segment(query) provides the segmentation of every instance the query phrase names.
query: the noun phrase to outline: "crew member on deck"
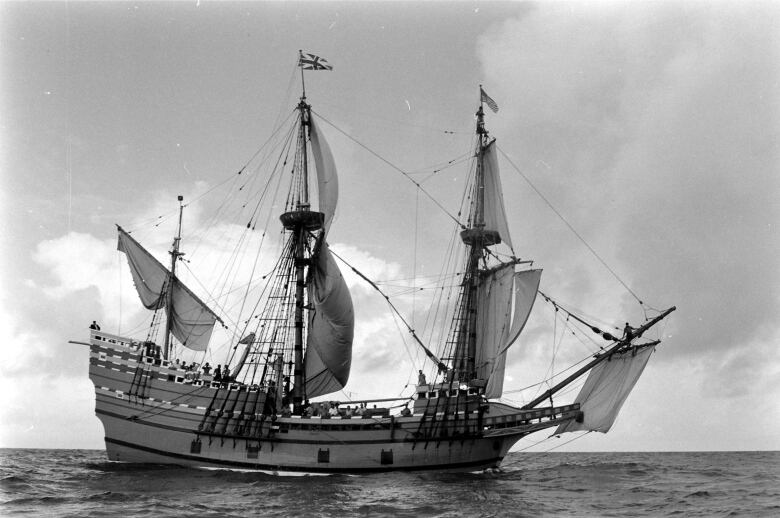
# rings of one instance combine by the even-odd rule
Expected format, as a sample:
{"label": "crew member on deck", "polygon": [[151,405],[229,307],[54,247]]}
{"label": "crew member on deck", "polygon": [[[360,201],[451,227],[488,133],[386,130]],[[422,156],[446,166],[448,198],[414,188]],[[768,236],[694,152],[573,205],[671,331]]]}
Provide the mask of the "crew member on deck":
{"label": "crew member on deck", "polygon": [[426,377],[422,371],[423,370],[418,370],[418,386],[421,385],[426,385],[427,383]]}
{"label": "crew member on deck", "polygon": [[101,329],[99,325],[93,320],[92,324],[89,327],[89,329],[98,331]]}

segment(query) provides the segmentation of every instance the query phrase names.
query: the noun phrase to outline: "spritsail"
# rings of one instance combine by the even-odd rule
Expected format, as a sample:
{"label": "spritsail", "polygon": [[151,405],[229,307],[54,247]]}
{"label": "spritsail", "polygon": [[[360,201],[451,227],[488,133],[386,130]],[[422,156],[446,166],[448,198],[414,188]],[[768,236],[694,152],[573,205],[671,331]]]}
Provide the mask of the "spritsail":
{"label": "spritsail", "polygon": [[655,347],[647,347],[638,351],[629,350],[625,352],[613,354],[610,359],[599,364],[591,370],[586,381],[574,402],[579,403],[585,417],[582,422],[571,421],[558,427],[555,434],[582,430],[597,431],[605,433],[611,428],[623,404],[642,373]]}
{"label": "spritsail", "polygon": [[[210,308],[193,293],[177,278],[124,230],[118,226],[118,250],[125,253],[140,300],[147,309],[156,310],[166,308],[172,334],[185,346],[195,351],[205,351],[212,334],[214,324],[219,319]],[[171,303],[168,308],[164,298],[171,289]]]}

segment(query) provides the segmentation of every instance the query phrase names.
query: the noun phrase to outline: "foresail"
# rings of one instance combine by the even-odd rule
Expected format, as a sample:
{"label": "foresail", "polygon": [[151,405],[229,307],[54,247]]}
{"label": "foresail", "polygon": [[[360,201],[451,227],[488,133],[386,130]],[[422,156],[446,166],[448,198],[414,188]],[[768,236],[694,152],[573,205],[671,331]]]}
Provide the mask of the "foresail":
{"label": "foresail", "polygon": [[[174,277],[172,285],[172,298],[171,309],[168,316],[171,322],[171,332],[184,346],[197,351],[206,351],[214,325],[218,318],[209,308],[180,281]],[[145,249],[120,227],[117,249],[125,253],[139,297],[146,309],[161,309],[164,305],[164,296],[167,292],[166,284],[171,273]]]}
{"label": "foresail", "polygon": [[597,431],[605,433],[609,431],[615,420],[620,409],[642,373],[655,347],[647,347],[637,352],[629,351],[619,354],[614,354],[610,359],[599,364],[592,370],[576,399],[574,403],[580,403],[584,418],[582,423],[571,421],[558,427],[554,434],[583,430]]}
{"label": "foresail", "polygon": [[354,326],[354,313],[351,297],[345,280],[327,246],[324,242],[319,252],[309,288],[309,300],[311,305],[305,362],[305,372],[306,394],[310,398],[338,391],[345,386],[349,378]]}
{"label": "foresail", "polygon": [[324,214],[324,223],[323,227],[326,233],[334,216],[338,199],[338,181],[336,168],[334,160],[328,144],[322,135],[313,117],[310,121],[310,132],[311,144],[315,166],[317,173],[319,200],[319,211]]}
{"label": "foresail", "polygon": [[518,338],[524,328],[534,304],[540,282],[542,269],[526,270],[514,273],[514,309],[511,328],[506,338],[498,352],[491,371],[486,388],[486,397],[491,398],[501,397],[503,387],[506,353]]}
{"label": "foresail", "polygon": [[510,267],[505,267],[494,271],[482,279],[477,295],[476,350],[475,362],[477,377],[489,381],[497,360],[501,360],[499,356],[499,351],[508,338],[511,327],[512,283],[515,271]]}
{"label": "foresail", "polygon": [[483,164],[484,192],[484,216],[485,230],[492,230],[498,232],[503,242],[511,249],[513,249],[506,216],[496,151],[495,140],[485,148]]}

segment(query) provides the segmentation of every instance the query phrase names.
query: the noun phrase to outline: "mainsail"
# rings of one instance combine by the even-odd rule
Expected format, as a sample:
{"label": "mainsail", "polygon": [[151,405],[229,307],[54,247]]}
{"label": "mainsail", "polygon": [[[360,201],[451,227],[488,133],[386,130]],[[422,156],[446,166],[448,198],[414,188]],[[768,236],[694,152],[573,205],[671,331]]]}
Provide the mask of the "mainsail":
{"label": "mainsail", "polygon": [[305,364],[306,394],[310,398],[340,390],[345,386],[349,377],[354,325],[354,315],[351,297],[344,278],[327,246],[324,242],[319,251],[312,272],[309,288],[309,299],[311,306]]}
{"label": "mainsail", "polygon": [[[489,398],[501,397],[504,377],[506,352],[516,340],[524,327],[534,303],[540,280],[542,270],[528,270],[517,272],[508,266],[491,271],[481,283],[477,295],[477,342],[476,355],[477,377],[487,381],[485,396]],[[514,299],[514,312],[511,310]]]}
{"label": "mainsail", "polygon": [[171,333],[185,346],[196,351],[206,351],[215,323],[219,319],[208,306],[194,294],[176,277],[125,231],[119,226],[118,231],[118,250],[126,254],[132,275],[139,297],[146,308],[154,310],[166,307],[165,297],[171,289],[171,302],[167,316],[170,321]]}
{"label": "mainsail", "polygon": [[642,373],[655,347],[647,347],[638,351],[629,350],[622,353],[616,353],[607,361],[602,362],[592,369],[575,402],[580,404],[584,417],[583,422],[579,423],[573,420],[556,428],[555,434],[582,430],[597,431],[605,433],[609,431],[615,420],[620,409]]}

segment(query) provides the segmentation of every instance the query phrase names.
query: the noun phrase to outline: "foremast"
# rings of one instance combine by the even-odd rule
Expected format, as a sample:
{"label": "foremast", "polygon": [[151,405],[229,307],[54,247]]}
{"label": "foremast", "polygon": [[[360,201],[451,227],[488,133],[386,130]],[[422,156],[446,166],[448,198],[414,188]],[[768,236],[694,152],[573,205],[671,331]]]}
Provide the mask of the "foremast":
{"label": "foremast", "polygon": [[478,314],[477,297],[480,281],[480,270],[484,267],[489,251],[488,247],[501,243],[501,237],[498,231],[485,228],[485,155],[488,147],[494,143],[484,125],[484,112],[482,101],[476,113],[477,121],[476,125],[477,143],[475,154],[475,174],[471,196],[472,201],[466,228],[461,231],[460,236],[467,249],[464,276],[461,286],[460,301],[456,317],[458,324],[455,340],[455,350],[452,359],[453,370],[451,377],[458,381],[467,382],[477,377],[476,359],[477,353],[477,320]]}

